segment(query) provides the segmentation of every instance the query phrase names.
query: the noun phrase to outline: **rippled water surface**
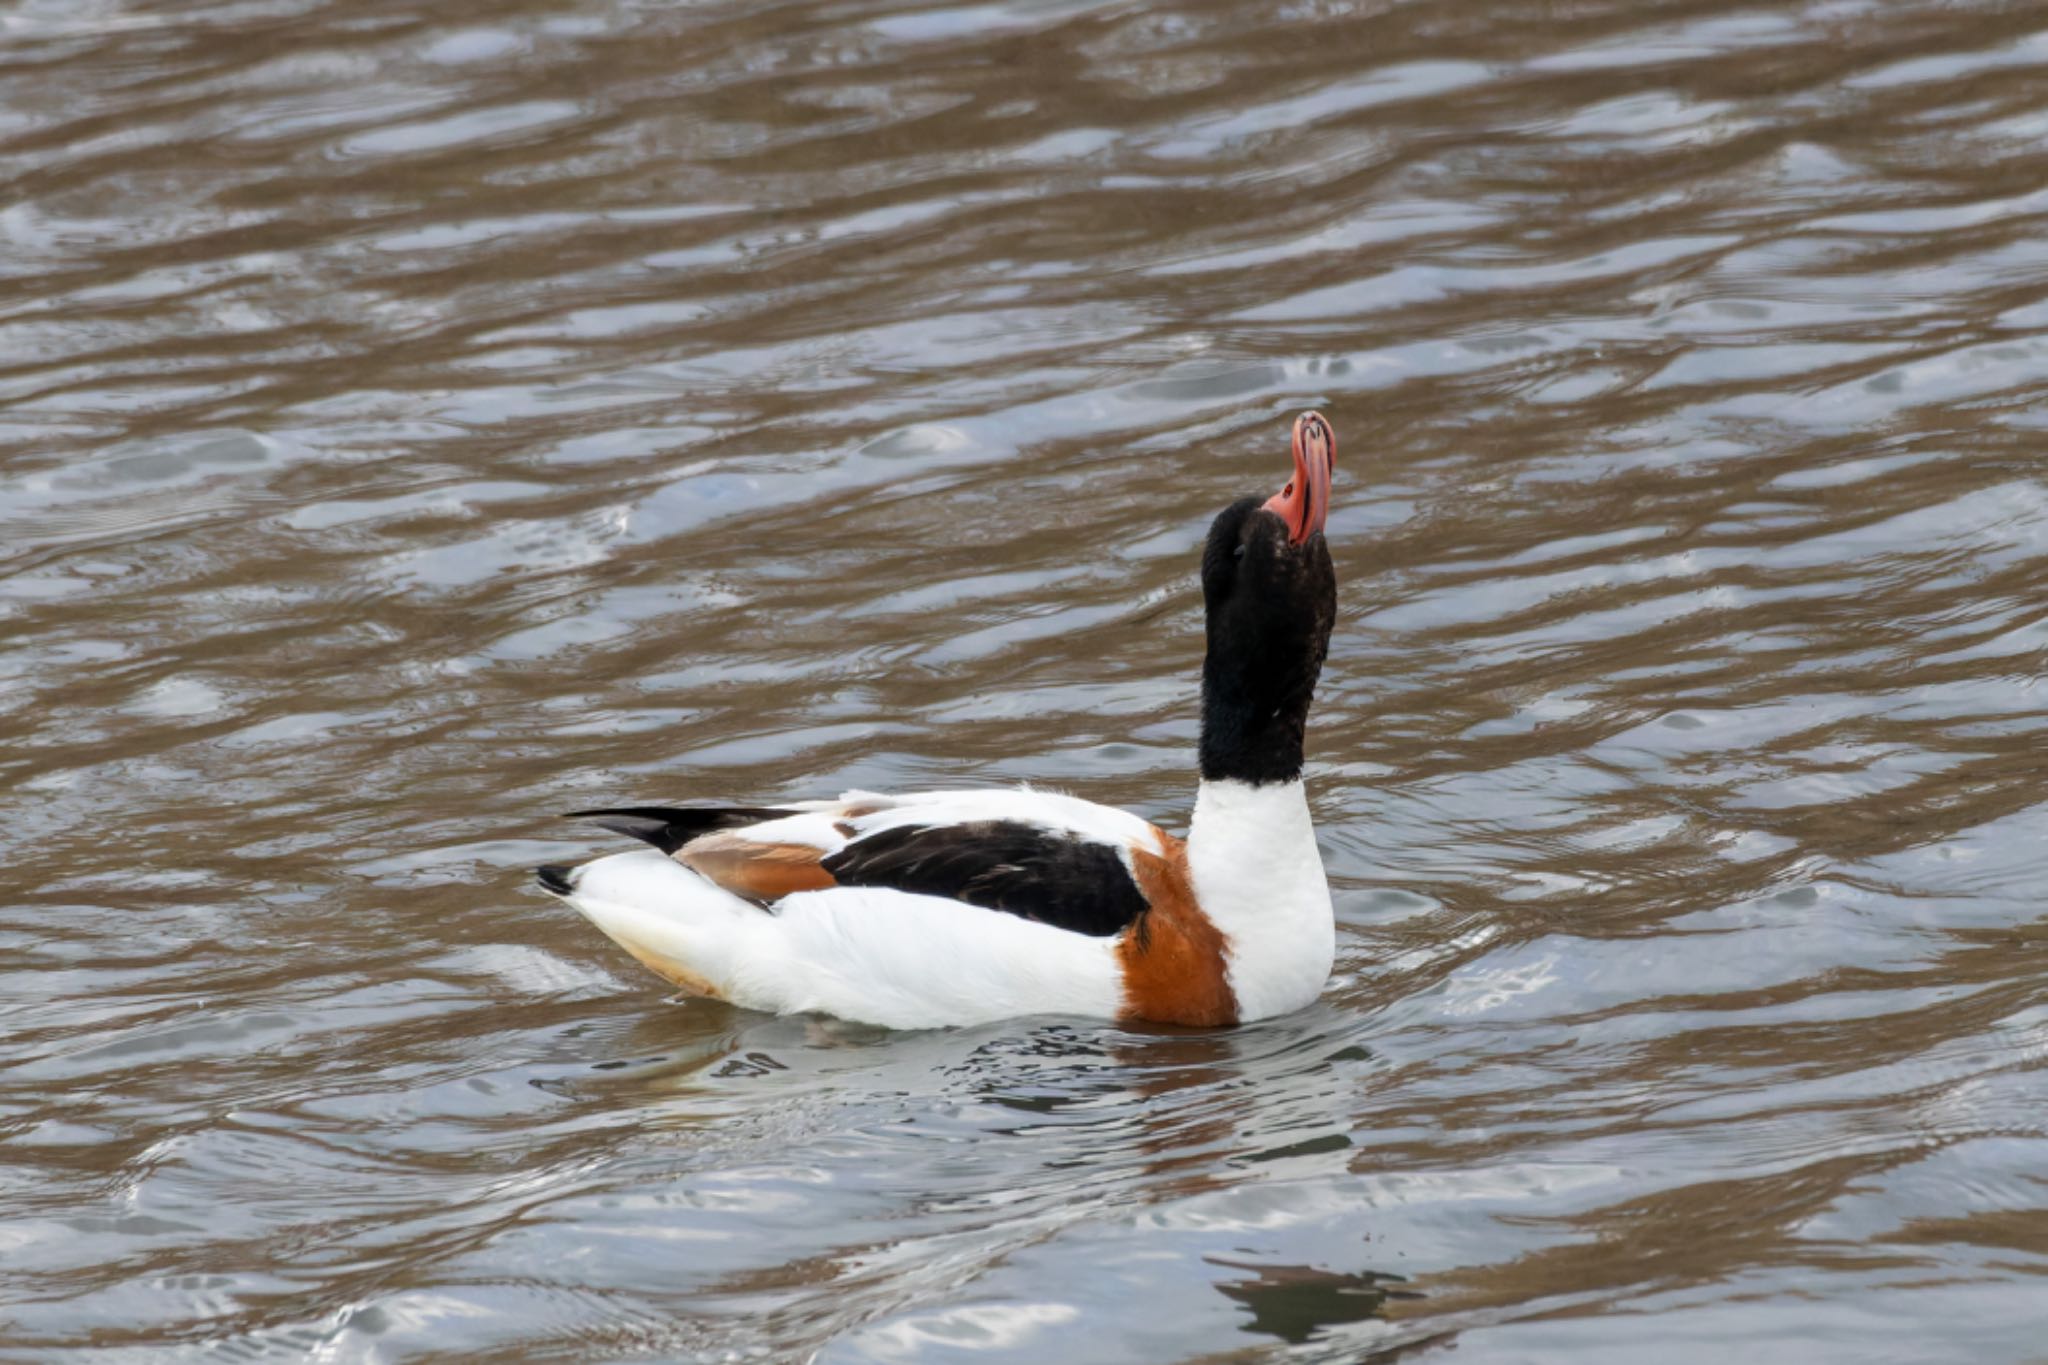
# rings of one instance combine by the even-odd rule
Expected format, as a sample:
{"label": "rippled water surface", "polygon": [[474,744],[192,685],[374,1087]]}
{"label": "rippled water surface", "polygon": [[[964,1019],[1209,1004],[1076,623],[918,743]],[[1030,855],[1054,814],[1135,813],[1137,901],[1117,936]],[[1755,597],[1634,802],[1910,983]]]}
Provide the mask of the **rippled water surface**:
{"label": "rippled water surface", "polygon": [[[1275,1361],[2024,1360],[2048,1357],[2048,11],[1928,0],[1051,3],[644,3],[633,0],[23,0],[0,20],[0,427],[0,1359]],[[1145,1034],[1061,1019],[906,1035],[681,1001],[529,882],[528,866],[616,845],[553,817],[592,804],[1032,779],[1182,825],[1190,798],[1200,617],[1191,560],[1214,509],[1285,475],[1287,417],[1316,404],[1343,440],[1332,536],[1344,605],[1311,729],[1311,790],[1341,919],[1338,974],[1316,1008],[1230,1034]]]}

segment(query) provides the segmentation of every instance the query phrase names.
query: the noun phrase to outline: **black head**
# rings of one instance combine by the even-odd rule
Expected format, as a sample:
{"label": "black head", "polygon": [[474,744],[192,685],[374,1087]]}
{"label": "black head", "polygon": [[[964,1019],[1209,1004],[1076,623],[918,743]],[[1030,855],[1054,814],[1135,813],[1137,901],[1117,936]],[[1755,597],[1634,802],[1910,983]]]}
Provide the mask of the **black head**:
{"label": "black head", "polygon": [[[1295,424],[1296,477],[1282,493],[1264,503],[1248,497],[1224,509],[1213,522],[1202,558],[1202,581],[1207,621],[1200,764],[1204,780],[1234,779],[1256,784],[1293,781],[1301,775],[1306,718],[1336,615],[1335,572],[1322,531],[1335,446],[1326,421],[1310,413]],[[1320,506],[1307,502],[1312,492],[1320,492]]]}

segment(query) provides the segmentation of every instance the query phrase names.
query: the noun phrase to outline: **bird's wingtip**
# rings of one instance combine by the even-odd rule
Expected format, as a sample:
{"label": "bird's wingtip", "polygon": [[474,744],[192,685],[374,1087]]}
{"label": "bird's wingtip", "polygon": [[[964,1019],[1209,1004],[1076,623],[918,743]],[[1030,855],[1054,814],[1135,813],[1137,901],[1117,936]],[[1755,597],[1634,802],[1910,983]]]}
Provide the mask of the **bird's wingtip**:
{"label": "bird's wingtip", "polygon": [[544,864],[535,868],[535,874],[541,887],[552,894],[563,896],[570,894],[574,888],[572,876],[574,870],[570,865],[556,864]]}

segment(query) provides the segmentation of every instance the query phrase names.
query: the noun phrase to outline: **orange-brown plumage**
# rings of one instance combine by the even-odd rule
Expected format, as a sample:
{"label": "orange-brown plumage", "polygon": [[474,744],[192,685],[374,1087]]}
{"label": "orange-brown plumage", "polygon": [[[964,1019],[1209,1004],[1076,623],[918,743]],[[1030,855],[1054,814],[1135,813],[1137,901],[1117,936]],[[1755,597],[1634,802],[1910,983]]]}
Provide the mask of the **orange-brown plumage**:
{"label": "orange-brown plumage", "polygon": [[1163,853],[1133,847],[1131,866],[1149,907],[1115,946],[1123,982],[1123,1020],[1222,1028],[1238,1023],[1238,1005],[1227,975],[1228,940],[1201,909],[1193,890],[1184,842],[1155,830]]}
{"label": "orange-brown plumage", "polygon": [[675,854],[679,861],[731,893],[767,904],[795,892],[827,889],[839,884],[820,864],[825,854],[818,848],[802,844],[757,842],[735,833],[713,833],[692,840]]}

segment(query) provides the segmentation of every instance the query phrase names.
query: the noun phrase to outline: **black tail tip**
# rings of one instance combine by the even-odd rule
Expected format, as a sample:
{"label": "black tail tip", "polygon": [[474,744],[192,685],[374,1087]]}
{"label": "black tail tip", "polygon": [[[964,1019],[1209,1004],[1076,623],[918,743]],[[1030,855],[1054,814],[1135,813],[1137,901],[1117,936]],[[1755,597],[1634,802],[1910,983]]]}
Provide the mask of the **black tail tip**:
{"label": "black tail tip", "polygon": [[573,891],[571,876],[573,869],[570,865],[556,864],[546,864],[536,867],[535,872],[540,885],[552,894],[567,895]]}

